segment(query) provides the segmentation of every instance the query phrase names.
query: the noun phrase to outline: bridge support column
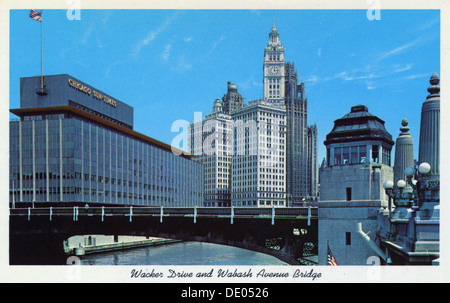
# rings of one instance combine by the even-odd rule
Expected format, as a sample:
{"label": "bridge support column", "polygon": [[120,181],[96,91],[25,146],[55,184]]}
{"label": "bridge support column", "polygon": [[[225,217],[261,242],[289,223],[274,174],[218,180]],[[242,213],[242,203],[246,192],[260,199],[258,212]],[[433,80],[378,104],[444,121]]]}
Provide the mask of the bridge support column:
{"label": "bridge support column", "polygon": [[275,208],[276,207],[272,206],[272,219],[271,224],[274,225],[275,223]]}
{"label": "bridge support column", "polygon": [[229,223],[233,224],[234,216],[234,206],[231,206],[231,222]]}
{"label": "bridge support column", "polygon": [[310,226],[311,224],[311,206],[308,206],[308,217],[307,226]]}

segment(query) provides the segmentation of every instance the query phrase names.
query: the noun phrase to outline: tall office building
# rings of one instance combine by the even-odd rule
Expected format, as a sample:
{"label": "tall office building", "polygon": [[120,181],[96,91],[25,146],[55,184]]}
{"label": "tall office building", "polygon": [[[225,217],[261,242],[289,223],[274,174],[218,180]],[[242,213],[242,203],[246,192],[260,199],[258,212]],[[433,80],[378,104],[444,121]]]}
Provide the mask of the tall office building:
{"label": "tall office building", "polygon": [[319,171],[318,160],[318,143],[317,139],[318,133],[316,124],[315,124],[308,127],[308,142],[307,165],[308,165],[307,170],[307,175],[305,181],[307,185],[308,200],[311,202],[316,202],[319,195],[318,182],[319,178],[318,173],[319,175],[318,169]]}
{"label": "tall office building", "polygon": [[264,98],[273,103],[283,103],[285,96],[285,67],[284,48],[281,44],[279,37],[279,34],[274,24],[270,33],[269,34],[269,40],[264,50],[263,78]]}
{"label": "tall office building", "polygon": [[[210,178],[214,175],[224,174],[220,170],[226,166],[231,186],[231,205],[242,206],[295,206],[318,198],[317,127],[307,125],[307,103],[304,83],[299,83],[298,74],[293,64],[285,62],[284,47],[280,42],[278,30],[274,24],[269,34],[269,40],[264,50],[263,73],[263,98],[245,104],[234,83],[228,82],[227,93],[223,96],[222,101],[216,99],[212,115],[207,115],[203,121],[191,126],[190,137],[190,153],[200,156],[196,160],[205,163],[205,197],[211,197],[204,202],[212,206],[217,195],[213,196],[213,191],[218,192],[220,184]],[[223,138],[231,134],[232,139],[227,142],[233,151],[231,170],[228,169],[229,162],[224,163],[220,161],[229,161],[228,154],[226,158],[207,156],[204,151],[198,149],[211,134],[200,127],[212,119],[224,121],[220,122],[226,124],[232,121],[232,132],[224,134],[224,128],[215,127],[216,137]],[[264,167],[270,158],[271,167]],[[219,199],[218,205],[227,205]],[[248,130],[255,126],[257,130]],[[197,147],[193,146],[196,141]]]}
{"label": "tall office building", "polygon": [[252,101],[243,109],[233,114],[234,130],[234,153],[232,159],[231,201],[233,206],[270,207],[286,207],[286,185],[285,181],[286,171],[285,145],[286,141],[286,120],[285,107],[281,104],[276,105],[266,100],[262,99]]}
{"label": "tall office building", "polygon": [[263,81],[264,87],[264,98],[273,103],[283,103],[286,108],[287,125],[286,136],[286,180],[287,200],[289,206],[294,206],[309,200],[316,200],[318,192],[317,188],[318,180],[317,145],[317,128],[314,126],[308,127],[307,120],[307,100],[305,94],[305,86],[303,82],[299,84],[298,75],[293,63],[285,62],[284,48],[280,41],[278,32],[274,23],[269,36],[269,40],[264,52],[264,65],[263,69],[264,73]]}
{"label": "tall office building", "polygon": [[66,74],[45,76],[45,89],[43,94],[40,88],[40,77],[20,78],[20,108],[10,111],[21,118],[10,122],[10,203],[17,207],[34,205],[102,205],[187,206],[201,205],[203,201],[203,166],[191,160],[193,156],[178,150],[174,150],[171,146],[155,140],[133,130],[133,108],[95,88]]}
{"label": "tall office building", "polygon": [[222,101],[222,112],[226,114],[232,114],[232,113],[245,107],[245,104],[243,100],[243,96],[239,93],[236,85],[231,83],[232,82],[228,82],[227,91],[227,93],[223,96]]}
{"label": "tall office building", "polygon": [[231,183],[230,179],[231,173],[232,144],[232,121],[231,116],[224,112],[222,102],[217,98],[213,106],[213,113],[207,114],[202,121],[195,121],[190,126],[189,132],[188,149],[190,153],[198,156],[193,160],[202,164],[204,168],[203,182],[204,186],[204,206],[211,207],[227,207],[231,206],[230,191]]}

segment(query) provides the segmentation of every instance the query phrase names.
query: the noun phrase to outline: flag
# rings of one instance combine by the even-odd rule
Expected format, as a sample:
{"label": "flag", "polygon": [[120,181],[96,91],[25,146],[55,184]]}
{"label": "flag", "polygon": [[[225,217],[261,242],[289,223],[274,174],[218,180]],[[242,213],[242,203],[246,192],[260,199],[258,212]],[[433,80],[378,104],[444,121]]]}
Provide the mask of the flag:
{"label": "flag", "polygon": [[37,12],[36,10],[32,9],[30,11],[30,16],[29,14],[30,18],[31,18],[40,22],[42,22],[42,17],[41,12]]}
{"label": "flag", "polygon": [[334,256],[329,247],[328,242],[327,244],[327,264],[331,266],[338,266],[338,264]]}

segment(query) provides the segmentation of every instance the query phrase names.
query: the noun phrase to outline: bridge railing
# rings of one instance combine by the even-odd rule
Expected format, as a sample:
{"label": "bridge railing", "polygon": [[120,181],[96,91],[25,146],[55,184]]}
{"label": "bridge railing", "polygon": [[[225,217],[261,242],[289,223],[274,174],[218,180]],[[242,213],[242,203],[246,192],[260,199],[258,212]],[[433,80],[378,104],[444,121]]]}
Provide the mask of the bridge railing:
{"label": "bridge railing", "polygon": [[230,207],[224,207],[210,208],[198,207],[197,210],[197,215],[207,215],[226,216],[230,216],[231,212],[231,211]]}
{"label": "bridge railing", "polygon": [[197,217],[206,216],[229,217],[256,217],[289,218],[296,218],[301,217],[316,218],[318,211],[316,207],[274,208],[217,207],[147,207],[141,206],[119,207],[112,207],[108,206],[100,207],[78,207],[50,207],[28,208],[10,208],[10,215],[15,216],[28,216],[29,219],[32,216],[48,216],[51,218],[54,216],[73,216],[75,221],[80,216],[101,216],[102,220],[106,216],[192,216]]}
{"label": "bridge railing", "polygon": [[271,216],[272,214],[272,208],[234,208],[234,215],[237,216],[265,216]]}

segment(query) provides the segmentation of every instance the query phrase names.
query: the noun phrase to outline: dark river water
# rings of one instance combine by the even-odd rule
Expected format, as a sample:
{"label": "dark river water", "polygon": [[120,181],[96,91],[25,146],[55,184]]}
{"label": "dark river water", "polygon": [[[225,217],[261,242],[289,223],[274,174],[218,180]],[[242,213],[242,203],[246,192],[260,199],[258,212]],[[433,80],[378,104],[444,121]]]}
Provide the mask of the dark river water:
{"label": "dark river water", "polygon": [[81,265],[288,265],[288,264],[272,256],[244,249],[228,246],[208,243],[196,242],[182,242],[178,243],[159,246],[147,247],[111,252],[87,255],[81,259]]}

